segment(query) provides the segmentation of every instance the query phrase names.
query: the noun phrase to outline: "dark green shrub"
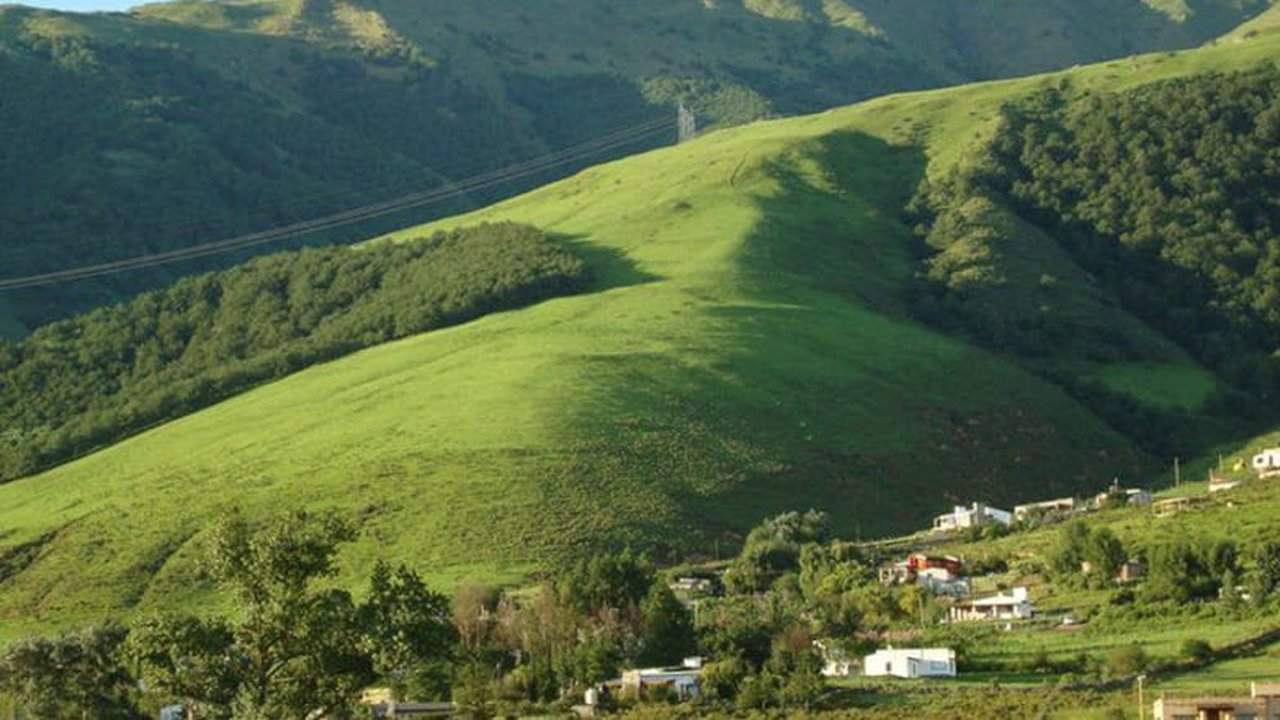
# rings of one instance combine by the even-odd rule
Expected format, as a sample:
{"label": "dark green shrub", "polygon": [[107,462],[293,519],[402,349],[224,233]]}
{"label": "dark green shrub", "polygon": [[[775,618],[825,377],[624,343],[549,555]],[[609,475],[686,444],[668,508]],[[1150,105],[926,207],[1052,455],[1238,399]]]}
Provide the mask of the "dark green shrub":
{"label": "dark green shrub", "polygon": [[1199,663],[1203,663],[1209,661],[1213,656],[1213,649],[1209,643],[1201,639],[1188,639],[1182,643],[1179,653],[1180,657]]}
{"label": "dark green shrub", "polygon": [[1113,676],[1127,676],[1140,673],[1147,669],[1151,661],[1144,648],[1136,643],[1121,647],[1111,652],[1106,658],[1106,668]]}

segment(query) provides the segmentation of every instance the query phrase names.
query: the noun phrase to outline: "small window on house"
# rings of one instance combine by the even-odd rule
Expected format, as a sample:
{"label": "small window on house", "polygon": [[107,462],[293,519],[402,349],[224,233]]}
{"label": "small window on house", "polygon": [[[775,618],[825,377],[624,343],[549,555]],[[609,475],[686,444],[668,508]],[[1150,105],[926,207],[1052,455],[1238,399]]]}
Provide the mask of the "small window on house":
{"label": "small window on house", "polygon": [[890,662],[886,662],[885,667],[885,672],[888,673],[892,673],[893,665],[891,661]]}

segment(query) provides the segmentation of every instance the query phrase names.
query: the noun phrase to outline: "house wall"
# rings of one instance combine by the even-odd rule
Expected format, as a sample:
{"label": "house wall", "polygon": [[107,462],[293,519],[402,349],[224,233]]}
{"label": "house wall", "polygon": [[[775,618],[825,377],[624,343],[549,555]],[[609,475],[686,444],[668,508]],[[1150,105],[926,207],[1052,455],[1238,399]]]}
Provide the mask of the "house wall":
{"label": "house wall", "polygon": [[1215,717],[1219,720],[1280,720],[1280,703],[1272,703],[1273,707],[1268,708],[1268,701],[1263,698],[1236,698],[1214,698],[1174,699],[1162,698],[1155,701],[1152,714],[1153,720],[1200,720],[1207,717]]}
{"label": "house wall", "polygon": [[869,677],[897,677],[906,678],[910,677],[905,657],[883,656],[869,656],[864,665],[864,674]]}
{"label": "house wall", "polygon": [[1020,520],[1035,514],[1055,512],[1062,513],[1071,513],[1077,511],[1081,503],[1073,497],[1053,500],[1015,506],[1013,515],[1015,519]]}
{"label": "house wall", "polygon": [[864,674],[869,677],[897,677],[905,679],[935,677],[955,677],[954,655],[941,650],[888,650],[878,652],[866,657],[864,663]]}
{"label": "house wall", "polygon": [[1007,605],[970,606],[966,605],[959,605],[951,608],[949,615],[950,622],[961,622],[991,620],[1015,620],[1028,619],[1034,617],[1034,610],[1028,603],[1015,603]]}
{"label": "house wall", "polygon": [[1252,464],[1254,469],[1259,470],[1280,469],[1280,449],[1268,449],[1256,455],[1252,459]]}

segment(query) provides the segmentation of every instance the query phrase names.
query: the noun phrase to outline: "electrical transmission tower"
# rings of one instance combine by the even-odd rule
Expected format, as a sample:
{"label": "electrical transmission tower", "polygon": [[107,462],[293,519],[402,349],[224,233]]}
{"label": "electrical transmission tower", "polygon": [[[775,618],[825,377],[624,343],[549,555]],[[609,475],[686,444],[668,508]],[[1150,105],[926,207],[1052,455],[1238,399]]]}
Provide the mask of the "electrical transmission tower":
{"label": "electrical transmission tower", "polygon": [[678,144],[682,144],[696,138],[697,134],[697,120],[695,114],[684,105],[680,104],[678,108]]}

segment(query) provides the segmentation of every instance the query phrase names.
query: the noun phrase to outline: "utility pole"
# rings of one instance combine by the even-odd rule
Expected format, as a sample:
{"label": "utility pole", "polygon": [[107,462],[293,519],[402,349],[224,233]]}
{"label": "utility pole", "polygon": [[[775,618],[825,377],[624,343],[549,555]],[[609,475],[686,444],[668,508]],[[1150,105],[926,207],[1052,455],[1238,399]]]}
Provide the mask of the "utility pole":
{"label": "utility pole", "polygon": [[1138,692],[1139,720],[1145,720],[1144,686],[1147,677],[1145,674],[1141,674],[1136,678],[1138,686]]}
{"label": "utility pole", "polygon": [[1180,487],[1181,482],[1180,477],[1180,459],[1176,456],[1174,459],[1175,485],[1176,487]]}
{"label": "utility pole", "polygon": [[682,103],[678,107],[677,116],[678,137],[677,141],[679,145],[697,138],[697,122],[695,114]]}

